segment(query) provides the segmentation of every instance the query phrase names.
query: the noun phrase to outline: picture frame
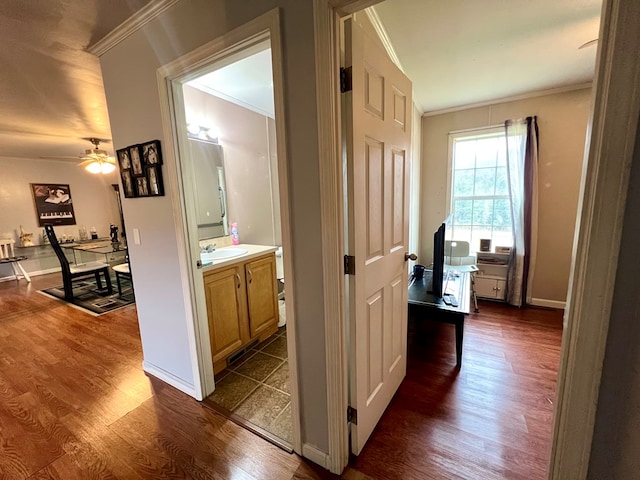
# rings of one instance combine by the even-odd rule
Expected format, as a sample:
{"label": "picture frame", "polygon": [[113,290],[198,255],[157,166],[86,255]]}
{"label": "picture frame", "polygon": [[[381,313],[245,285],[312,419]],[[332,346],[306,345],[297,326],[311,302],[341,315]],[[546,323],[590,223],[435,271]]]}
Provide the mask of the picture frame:
{"label": "picture frame", "polygon": [[116,151],[117,158],[120,171],[127,170],[131,170],[131,162],[130,158],[129,147],[121,149]]}
{"label": "picture frame", "polygon": [[164,196],[164,188],[163,183],[161,165],[149,165],[146,167],[147,173],[148,195],[151,196]]}
{"label": "picture frame", "polygon": [[137,195],[134,185],[133,178],[130,169],[126,169],[120,171],[122,181],[123,191],[125,198],[135,198]]}
{"label": "picture frame", "polygon": [[135,177],[146,176],[143,166],[140,145],[135,145],[128,147],[131,164],[131,174]]}
{"label": "picture frame", "polygon": [[146,176],[140,177],[135,177],[135,181],[136,197],[144,197],[149,196],[148,180]]}
{"label": "picture frame", "polygon": [[76,225],[76,221],[69,184],[43,183],[30,183],[31,187],[36,209],[39,225],[42,228],[45,224],[62,225]]}
{"label": "picture frame", "polygon": [[160,165],[163,163],[160,142],[159,140],[153,140],[140,145],[141,149],[143,164],[147,166],[152,165]]}

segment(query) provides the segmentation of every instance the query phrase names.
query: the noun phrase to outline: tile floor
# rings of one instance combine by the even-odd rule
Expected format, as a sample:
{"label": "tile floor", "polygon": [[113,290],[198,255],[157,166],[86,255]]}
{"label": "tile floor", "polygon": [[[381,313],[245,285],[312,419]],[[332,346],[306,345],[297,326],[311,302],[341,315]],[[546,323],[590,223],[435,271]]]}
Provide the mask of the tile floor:
{"label": "tile floor", "polygon": [[220,411],[219,406],[222,410],[236,415],[287,442],[291,443],[292,430],[287,347],[286,327],[282,327],[273,336],[249,350],[243,359],[230,366],[215,377],[216,389],[205,401]]}

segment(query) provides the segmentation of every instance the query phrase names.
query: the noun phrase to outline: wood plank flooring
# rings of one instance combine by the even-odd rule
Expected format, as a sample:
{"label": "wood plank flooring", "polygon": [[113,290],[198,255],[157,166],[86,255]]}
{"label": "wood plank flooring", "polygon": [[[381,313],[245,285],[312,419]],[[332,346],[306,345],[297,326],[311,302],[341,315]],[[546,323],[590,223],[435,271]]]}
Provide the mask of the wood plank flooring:
{"label": "wood plank flooring", "polygon": [[[0,479],[146,479],[165,478],[270,479],[337,479],[319,467],[283,451],[229,421],[179,391],[144,374],[135,307],[129,307],[96,318],[59,301],[37,294],[37,290],[61,283],[59,274],[35,277],[32,282],[0,282]],[[424,321],[411,322],[409,374],[361,455],[348,468],[341,478],[356,480],[379,478],[497,479],[544,478],[549,452],[552,411],[561,335],[561,313],[529,309],[521,311],[498,305],[481,304],[481,313],[472,315],[467,322],[462,370],[456,372],[453,327]]]}

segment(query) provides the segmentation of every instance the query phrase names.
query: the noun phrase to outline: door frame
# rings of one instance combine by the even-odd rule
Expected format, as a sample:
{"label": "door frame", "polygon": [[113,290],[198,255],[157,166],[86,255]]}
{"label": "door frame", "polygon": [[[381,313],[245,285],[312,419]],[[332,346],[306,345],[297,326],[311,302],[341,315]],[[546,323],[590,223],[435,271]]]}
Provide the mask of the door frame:
{"label": "door frame", "polygon": [[191,347],[194,352],[192,369],[196,375],[195,383],[197,399],[201,400],[213,392],[215,385],[202,271],[195,265],[200,253],[195,247],[196,242],[189,233],[195,231],[195,205],[188,201],[190,197],[183,173],[188,157],[182,156],[187,138],[186,123],[182,93],[182,84],[195,76],[204,68],[267,40],[271,42],[277,151],[282,238],[284,271],[287,281],[287,294],[285,298],[288,331],[287,340],[292,417],[292,447],[296,453],[301,453],[299,390],[296,348],[296,320],[294,312],[295,286],[292,261],[292,237],[290,203],[285,111],[284,105],[285,93],[281,31],[279,10],[276,8],[172,61],[158,69],[157,76],[161,114],[165,143],[165,155],[173,156],[175,168],[169,171],[168,179],[171,183],[173,211],[176,233],[179,247],[178,251],[185,303],[191,310],[193,322],[189,324]]}
{"label": "door frame", "polygon": [[[551,458],[548,477],[552,479],[586,478],[590,455],[610,316],[628,184],[628,176],[635,143],[640,105],[640,63],[636,54],[640,49],[640,4],[631,0],[604,0],[603,4],[591,112],[588,126],[581,184],[578,221],[576,225],[568,300],[565,312],[563,338],[555,408]],[[323,286],[324,285],[329,449],[326,467],[335,473],[341,472],[348,464],[347,381],[346,321],[342,261],[344,253],[344,241],[339,73],[340,60],[339,39],[339,22],[342,17],[378,3],[383,0],[314,0],[314,30],[316,46],[316,80],[318,111],[318,139],[321,162],[320,167],[322,216]]]}

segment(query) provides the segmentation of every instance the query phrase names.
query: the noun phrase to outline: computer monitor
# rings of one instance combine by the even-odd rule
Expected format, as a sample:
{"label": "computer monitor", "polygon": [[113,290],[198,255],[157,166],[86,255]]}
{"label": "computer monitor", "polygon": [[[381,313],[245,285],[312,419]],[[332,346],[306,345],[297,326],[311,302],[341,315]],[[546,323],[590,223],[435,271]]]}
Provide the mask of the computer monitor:
{"label": "computer monitor", "polygon": [[437,298],[441,298],[443,294],[443,284],[445,255],[445,239],[447,218],[439,227],[434,234],[433,254],[432,279],[428,291]]}

